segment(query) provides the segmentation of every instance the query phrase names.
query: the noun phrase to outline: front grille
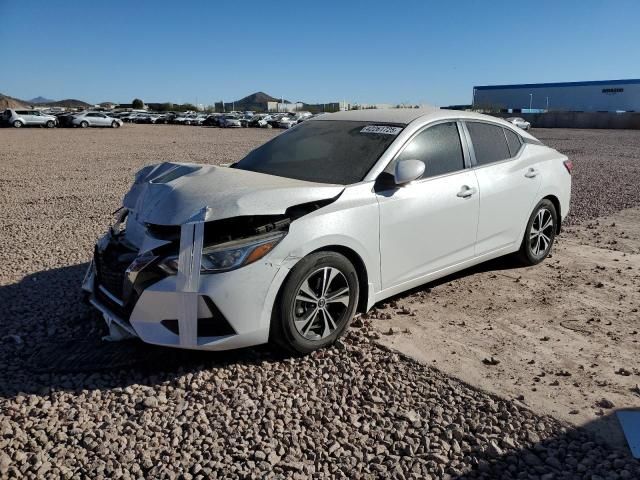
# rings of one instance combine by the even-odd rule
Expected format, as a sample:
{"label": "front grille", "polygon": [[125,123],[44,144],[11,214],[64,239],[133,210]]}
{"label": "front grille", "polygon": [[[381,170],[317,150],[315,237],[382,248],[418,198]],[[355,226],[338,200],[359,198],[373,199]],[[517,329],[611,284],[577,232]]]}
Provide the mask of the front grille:
{"label": "front grille", "polygon": [[[105,249],[100,252],[96,246],[94,253],[94,261],[96,269],[96,276],[94,293],[97,299],[112,311],[116,315],[124,320],[128,320],[133,306],[135,303],[136,298],[129,298],[127,303],[123,305],[123,287],[127,268],[137,256],[137,252],[121,243],[117,237],[112,239]],[[101,290],[105,289],[111,296],[116,298],[120,303],[116,302],[108,295]]]}
{"label": "front grille", "polygon": [[98,284],[102,286],[118,299],[123,299],[123,286],[126,273],[126,270],[136,257],[137,253],[134,251],[125,247],[121,243],[115,242],[111,242],[104,251],[100,252],[96,248],[94,256],[96,267]]}

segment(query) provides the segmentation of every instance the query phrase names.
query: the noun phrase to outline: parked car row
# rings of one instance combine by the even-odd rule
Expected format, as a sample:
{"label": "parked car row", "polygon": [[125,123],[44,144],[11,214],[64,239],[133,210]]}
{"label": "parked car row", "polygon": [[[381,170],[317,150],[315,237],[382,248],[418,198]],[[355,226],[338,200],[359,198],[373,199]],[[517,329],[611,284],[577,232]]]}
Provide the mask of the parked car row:
{"label": "parked car row", "polygon": [[6,109],[2,115],[2,123],[18,128],[26,126],[41,126],[49,128],[53,128],[57,125],[57,121],[56,117],[52,115],[48,115],[36,110],[22,110]]}
{"label": "parked car row", "polygon": [[178,112],[155,113],[151,112],[118,112],[96,111],[68,112],[53,114],[48,114],[35,110],[22,110],[6,109],[0,118],[4,124],[18,128],[25,126],[44,126],[48,128],[61,127],[107,127],[118,128],[125,123],[154,124],[168,124],[204,126],[213,126],[223,128],[239,128],[243,127],[264,128],[280,128],[287,129],[315,116],[308,112],[298,112],[263,114],[257,114],[253,112],[208,113]]}
{"label": "parked car row", "polygon": [[0,118],[3,124],[17,128],[28,126],[41,126],[49,128],[53,128],[57,126],[66,127],[78,127],[82,128],[93,127],[107,127],[118,128],[123,124],[121,120],[110,115],[106,112],[88,111],[73,113],[61,113],[56,115],[48,114],[35,110],[6,109]]}
{"label": "parked car row", "polygon": [[116,118],[120,118],[123,122],[149,124],[170,124],[204,126],[212,126],[226,128],[252,127],[259,128],[289,128],[313,116],[310,112],[305,112],[266,114],[259,114],[250,111],[246,112],[213,113],[209,114],[188,112],[184,113],[172,112],[162,113],[144,112],[126,112],[113,114]]}

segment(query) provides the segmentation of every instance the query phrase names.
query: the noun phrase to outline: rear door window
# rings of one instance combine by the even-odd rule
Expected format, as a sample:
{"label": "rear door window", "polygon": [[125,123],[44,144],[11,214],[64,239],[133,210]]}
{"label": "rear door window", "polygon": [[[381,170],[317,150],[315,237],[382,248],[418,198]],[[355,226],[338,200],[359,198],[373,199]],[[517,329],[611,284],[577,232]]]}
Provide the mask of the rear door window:
{"label": "rear door window", "polygon": [[479,122],[467,122],[467,127],[469,131],[473,145],[476,161],[478,165],[484,165],[511,158],[511,156],[503,128],[500,126]]}

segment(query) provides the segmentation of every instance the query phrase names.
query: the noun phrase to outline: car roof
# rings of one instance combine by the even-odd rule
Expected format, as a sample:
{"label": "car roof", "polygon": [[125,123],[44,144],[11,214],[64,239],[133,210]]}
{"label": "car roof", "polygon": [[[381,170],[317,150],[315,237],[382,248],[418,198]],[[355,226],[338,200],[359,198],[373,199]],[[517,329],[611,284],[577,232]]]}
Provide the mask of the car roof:
{"label": "car roof", "polygon": [[406,125],[418,119],[431,121],[444,120],[451,118],[459,118],[473,120],[481,120],[499,123],[504,123],[502,119],[495,117],[472,112],[453,110],[441,109],[434,107],[428,108],[404,108],[382,109],[355,110],[321,114],[308,120],[308,121],[329,120],[338,120],[402,124]]}
{"label": "car roof", "polygon": [[[355,121],[377,123],[390,123],[404,125],[408,125],[414,121],[418,121],[422,124],[443,120],[444,121],[453,119],[472,120],[488,122],[500,125],[514,131],[514,125],[504,119],[479,113],[456,110],[440,109],[434,107],[430,108],[413,108],[356,110],[322,114],[308,119],[304,123],[316,121],[335,120]],[[541,144],[534,136],[525,131],[517,131],[518,135]]]}

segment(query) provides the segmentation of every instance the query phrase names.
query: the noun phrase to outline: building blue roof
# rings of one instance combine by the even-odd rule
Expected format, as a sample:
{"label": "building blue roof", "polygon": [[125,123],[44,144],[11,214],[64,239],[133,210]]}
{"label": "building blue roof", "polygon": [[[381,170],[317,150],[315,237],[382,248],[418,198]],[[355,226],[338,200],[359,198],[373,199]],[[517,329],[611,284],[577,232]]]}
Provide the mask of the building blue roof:
{"label": "building blue roof", "polygon": [[592,81],[570,82],[548,83],[512,84],[514,85],[496,85],[474,86],[474,89],[479,90],[511,89],[525,89],[551,87],[574,87],[585,86],[608,85],[635,84],[640,84],[640,79],[630,79],[626,80],[614,80]]}

